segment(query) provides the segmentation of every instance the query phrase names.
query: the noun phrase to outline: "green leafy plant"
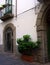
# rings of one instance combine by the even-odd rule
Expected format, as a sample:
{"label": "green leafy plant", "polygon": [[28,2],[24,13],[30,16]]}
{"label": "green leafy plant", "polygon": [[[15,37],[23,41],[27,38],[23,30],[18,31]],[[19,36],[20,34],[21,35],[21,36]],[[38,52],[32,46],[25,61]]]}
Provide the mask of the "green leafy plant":
{"label": "green leafy plant", "polygon": [[29,42],[31,38],[30,39],[30,35],[24,35],[23,38],[24,43],[25,42]]}
{"label": "green leafy plant", "polygon": [[20,38],[21,39],[17,39],[17,43],[20,44],[24,41]]}
{"label": "green leafy plant", "polygon": [[30,35],[24,35],[23,38],[21,38],[17,39],[18,47],[18,49],[21,54],[28,55],[32,55],[33,54],[33,50],[34,52],[36,48],[37,49],[39,46],[40,42],[39,41],[35,42],[32,41],[30,37]]}

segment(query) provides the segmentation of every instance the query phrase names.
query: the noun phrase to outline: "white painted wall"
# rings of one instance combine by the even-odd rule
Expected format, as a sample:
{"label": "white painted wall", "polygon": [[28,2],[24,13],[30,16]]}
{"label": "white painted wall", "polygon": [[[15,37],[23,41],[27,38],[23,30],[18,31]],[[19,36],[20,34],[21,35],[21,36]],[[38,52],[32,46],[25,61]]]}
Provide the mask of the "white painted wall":
{"label": "white painted wall", "polygon": [[17,26],[17,31],[16,29],[17,34],[17,38],[21,37],[25,34],[27,34],[31,35],[31,37],[35,42],[37,40],[36,27],[36,16],[34,10],[31,10],[22,14],[17,17],[17,24],[16,22]]}
{"label": "white painted wall", "polygon": [[0,5],[1,5],[5,4],[5,0],[0,0]]}
{"label": "white painted wall", "polygon": [[34,7],[39,3],[37,0],[17,0],[17,14],[21,13],[25,11]]}
{"label": "white painted wall", "polygon": [[7,25],[9,23],[13,23],[16,28],[16,39],[21,37],[25,34],[27,34],[31,35],[32,40],[35,41],[37,40],[37,36],[36,27],[36,21],[37,15],[35,15],[35,13],[34,9],[32,9],[24,13],[17,16],[17,19],[15,16],[13,19],[9,20],[6,22],[2,22],[0,25],[0,33],[2,40],[1,38],[1,43],[0,44],[3,44],[3,34],[2,36],[5,25]]}
{"label": "white painted wall", "polygon": [[0,45],[3,44],[3,27],[1,23],[4,22],[0,20]]}

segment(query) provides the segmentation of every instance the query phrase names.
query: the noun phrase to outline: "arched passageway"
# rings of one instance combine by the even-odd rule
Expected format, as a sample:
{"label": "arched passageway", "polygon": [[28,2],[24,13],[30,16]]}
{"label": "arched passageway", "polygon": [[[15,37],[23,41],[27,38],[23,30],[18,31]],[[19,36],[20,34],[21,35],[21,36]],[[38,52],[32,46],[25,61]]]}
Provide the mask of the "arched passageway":
{"label": "arched passageway", "polygon": [[44,62],[50,61],[50,5],[42,5],[42,7],[38,15],[37,20],[37,24],[36,22],[37,28],[37,37],[39,41],[40,39],[41,45],[40,43],[40,48],[38,54],[39,63],[40,62],[46,63]]}

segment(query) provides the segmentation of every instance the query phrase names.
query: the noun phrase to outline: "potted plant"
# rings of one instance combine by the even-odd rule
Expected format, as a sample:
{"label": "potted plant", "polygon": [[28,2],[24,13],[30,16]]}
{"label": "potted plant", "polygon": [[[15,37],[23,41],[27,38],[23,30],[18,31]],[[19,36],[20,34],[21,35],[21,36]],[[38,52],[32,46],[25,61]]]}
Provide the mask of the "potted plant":
{"label": "potted plant", "polygon": [[[30,37],[30,35],[24,35],[23,38],[21,38],[17,39],[18,47],[18,51],[23,55],[20,57],[23,57],[21,58],[30,62],[34,61],[35,57],[35,51],[37,51],[37,49],[39,46],[39,41],[35,42],[32,41]],[[34,59],[33,60],[33,58],[34,58]]]}

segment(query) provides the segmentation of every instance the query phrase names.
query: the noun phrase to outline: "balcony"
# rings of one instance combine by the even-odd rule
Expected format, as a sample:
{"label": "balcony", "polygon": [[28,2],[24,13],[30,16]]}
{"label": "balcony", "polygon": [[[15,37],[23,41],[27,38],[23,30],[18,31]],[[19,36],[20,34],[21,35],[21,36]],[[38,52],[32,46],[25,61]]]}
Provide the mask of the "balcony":
{"label": "balcony", "polygon": [[0,8],[0,19],[4,21],[5,21],[14,17],[14,16],[12,12],[12,5],[8,4],[6,4],[1,7]]}

